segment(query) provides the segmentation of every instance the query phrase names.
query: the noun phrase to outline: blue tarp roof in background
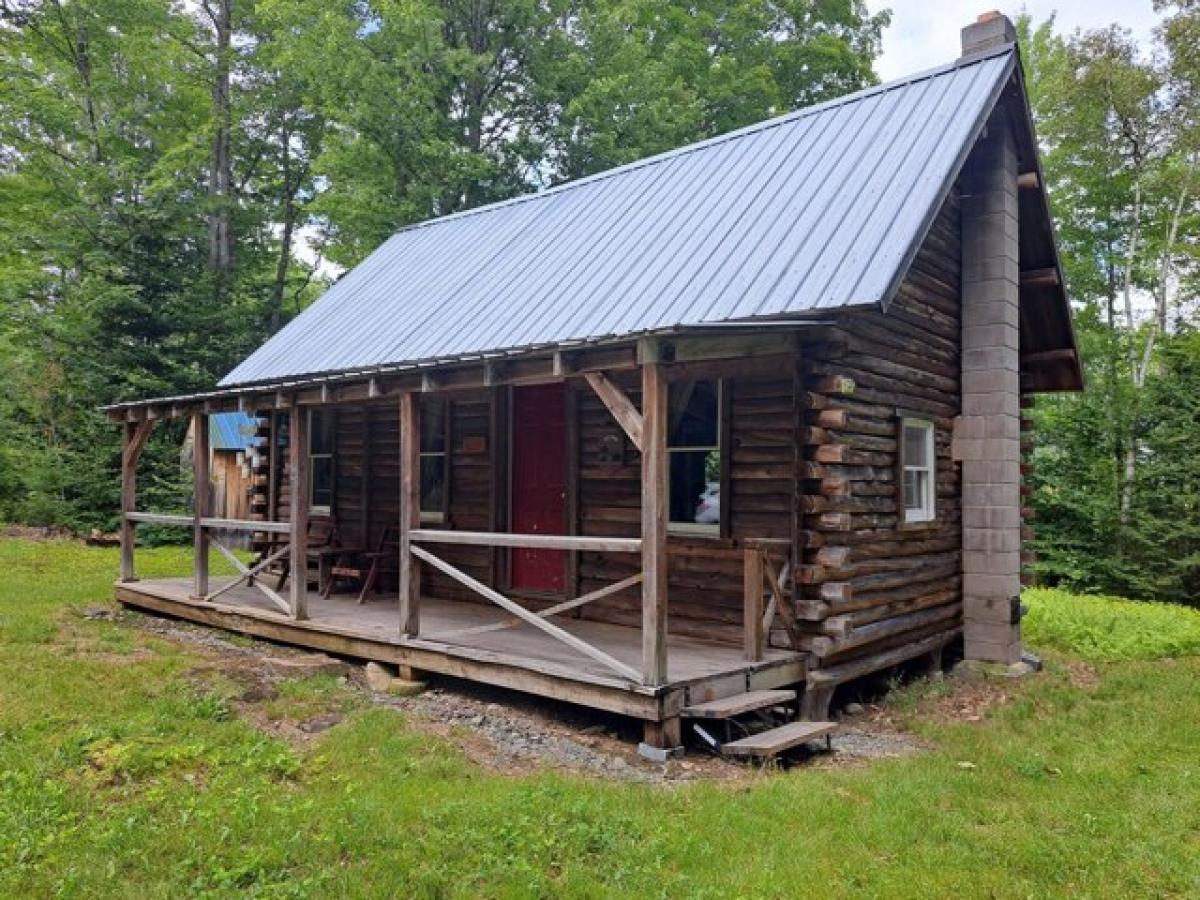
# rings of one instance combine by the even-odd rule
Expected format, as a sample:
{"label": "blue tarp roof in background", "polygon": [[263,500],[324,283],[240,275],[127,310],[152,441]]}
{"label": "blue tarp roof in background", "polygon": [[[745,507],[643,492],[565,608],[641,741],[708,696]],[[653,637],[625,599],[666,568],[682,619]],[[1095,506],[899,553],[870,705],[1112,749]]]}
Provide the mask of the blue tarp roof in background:
{"label": "blue tarp roof in background", "polygon": [[256,434],[258,423],[256,418],[244,412],[228,412],[209,415],[210,446],[214,450],[243,450],[249,447],[259,445],[262,441]]}

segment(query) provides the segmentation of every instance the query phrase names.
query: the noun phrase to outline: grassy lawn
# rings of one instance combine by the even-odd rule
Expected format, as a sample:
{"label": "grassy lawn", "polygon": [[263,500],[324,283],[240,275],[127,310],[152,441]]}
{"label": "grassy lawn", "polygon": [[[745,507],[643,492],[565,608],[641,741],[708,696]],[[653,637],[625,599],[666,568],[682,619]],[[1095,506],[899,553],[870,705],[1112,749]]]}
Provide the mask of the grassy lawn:
{"label": "grassy lawn", "polygon": [[[1154,609],[1152,621],[1053,592],[1030,592],[1032,637],[1050,650],[1047,674],[1003,687],[1010,701],[991,707],[982,722],[954,722],[927,712],[947,686],[910,686],[893,699],[896,714],[935,747],[928,753],[851,768],[808,767],[750,780],[668,787],[621,784],[544,772],[515,777],[490,774],[468,762],[451,744],[408,730],[399,712],[357,704],[352,691],[325,677],[291,685],[275,702],[314,708],[341,703],[345,721],[301,747],[270,736],[237,717],[219,681],[198,686],[196,652],[122,623],[83,618],[81,610],[109,600],[118,555],[66,542],[3,540],[0,546],[0,896],[565,896],[829,897],[846,896],[1179,896],[1200,894],[1200,656],[1156,657],[1158,653],[1200,652],[1195,613]],[[142,575],[183,574],[187,551],[168,548],[138,553]],[[1160,645],[1155,637],[1176,628],[1185,636]]]}

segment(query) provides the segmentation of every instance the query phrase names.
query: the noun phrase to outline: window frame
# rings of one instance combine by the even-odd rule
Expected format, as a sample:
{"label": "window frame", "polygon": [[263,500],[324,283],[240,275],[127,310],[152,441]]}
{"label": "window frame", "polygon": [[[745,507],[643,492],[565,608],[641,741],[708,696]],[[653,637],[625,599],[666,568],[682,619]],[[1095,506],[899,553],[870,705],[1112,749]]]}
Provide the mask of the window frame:
{"label": "window frame", "polygon": [[[669,431],[666,436],[667,476],[666,502],[668,511],[667,532],[669,536],[710,539],[726,537],[729,531],[729,462],[727,452],[729,442],[728,387],[728,378],[716,376],[690,378],[681,376],[675,383],[699,382],[708,381],[715,383],[717,396],[716,429],[716,445],[687,445],[671,447]],[[718,453],[720,469],[718,479],[721,504],[718,523],[679,522],[670,520],[671,494],[671,471],[672,453],[714,451]],[[671,409],[668,401],[667,417],[670,421]]]}
{"label": "window frame", "polygon": [[[937,486],[936,427],[932,420],[917,415],[901,414],[898,419],[897,438],[897,499],[903,525],[916,527],[927,526],[937,522]],[[910,429],[919,429],[923,434],[927,459],[925,465],[914,465],[906,458],[907,434]],[[920,508],[908,508],[906,496],[906,481],[910,471],[927,473]]]}
{"label": "window frame", "polygon": [[[337,422],[336,409],[322,407],[311,407],[308,411],[307,434],[307,496],[309,515],[331,516],[335,505],[337,480],[336,465],[336,446]],[[314,504],[315,480],[316,468],[313,461],[318,459],[328,459],[330,470],[330,502],[326,504]],[[330,445],[328,451],[319,453],[313,452],[313,442],[317,432],[315,424],[318,415],[328,416],[330,421]]]}
{"label": "window frame", "polygon": [[452,403],[444,398],[432,401],[419,411],[422,416],[432,404],[440,404],[442,411],[442,429],[443,449],[439,451],[425,451],[421,445],[422,430],[418,427],[418,477],[423,467],[422,463],[425,458],[442,457],[442,504],[440,509],[425,509],[424,498],[418,484],[419,520],[422,524],[445,524],[449,517],[450,467],[450,450]]}

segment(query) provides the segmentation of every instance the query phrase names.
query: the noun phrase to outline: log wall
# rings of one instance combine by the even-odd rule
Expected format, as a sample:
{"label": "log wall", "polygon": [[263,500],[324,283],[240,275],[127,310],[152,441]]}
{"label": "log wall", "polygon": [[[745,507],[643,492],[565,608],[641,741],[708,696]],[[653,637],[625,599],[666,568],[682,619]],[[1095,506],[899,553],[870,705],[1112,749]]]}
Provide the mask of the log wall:
{"label": "log wall", "polygon": [[[954,420],[960,411],[960,206],[957,196],[950,196],[888,310],[840,314],[834,326],[808,337],[802,352],[808,403],[803,415],[805,493],[801,500],[803,563],[796,572],[797,613],[801,621],[801,644],[814,655],[813,666],[835,682],[894,663],[905,647],[926,647],[942,636],[947,641],[960,630],[962,613],[960,477],[950,449]],[[929,523],[905,523],[898,454],[899,420],[904,414],[933,421],[937,464],[935,518]]]}

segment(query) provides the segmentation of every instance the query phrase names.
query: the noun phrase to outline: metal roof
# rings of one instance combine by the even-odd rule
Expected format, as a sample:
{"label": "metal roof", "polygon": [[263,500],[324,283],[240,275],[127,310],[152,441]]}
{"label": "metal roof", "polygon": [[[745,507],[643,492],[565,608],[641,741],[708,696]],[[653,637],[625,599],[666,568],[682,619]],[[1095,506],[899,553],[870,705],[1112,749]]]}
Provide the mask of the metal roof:
{"label": "metal roof", "polygon": [[242,450],[259,444],[263,441],[256,435],[258,424],[256,417],[244,412],[228,412],[209,415],[210,448],[216,450]]}
{"label": "metal roof", "polygon": [[1010,47],[803,110],[552,189],[414,225],[395,234],[221,381],[223,387],[405,363],[434,362],[501,351],[593,341],[705,324],[742,321],[888,302],[1014,68],[1015,51]]}

